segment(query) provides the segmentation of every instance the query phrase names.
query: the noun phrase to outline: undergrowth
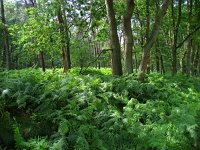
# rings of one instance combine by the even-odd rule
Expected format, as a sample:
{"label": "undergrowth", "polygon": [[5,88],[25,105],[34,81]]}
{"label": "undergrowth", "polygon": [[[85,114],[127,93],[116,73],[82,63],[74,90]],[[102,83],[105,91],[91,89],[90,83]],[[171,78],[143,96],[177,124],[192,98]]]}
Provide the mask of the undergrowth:
{"label": "undergrowth", "polygon": [[71,70],[70,73],[65,74],[60,70],[47,70],[45,73],[40,70],[30,69],[15,71],[6,71],[0,73],[0,91],[2,94],[0,98],[0,149],[8,149],[12,147],[19,149],[44,150],[48,149],[53,150],[64,150],[68,149],[83,150],[154,150],[185,150],[200,149],[199,137],[200,133],[200,104],[199,100],[200,96],[200,78],[186,77],[179,75],[174,77],[155,74],[150,74],[144,83],[138,82],[134,74],[118,78],[111,76],[111,71],[107,69],[98,70],[90,69],[80,76],[78,68]]}

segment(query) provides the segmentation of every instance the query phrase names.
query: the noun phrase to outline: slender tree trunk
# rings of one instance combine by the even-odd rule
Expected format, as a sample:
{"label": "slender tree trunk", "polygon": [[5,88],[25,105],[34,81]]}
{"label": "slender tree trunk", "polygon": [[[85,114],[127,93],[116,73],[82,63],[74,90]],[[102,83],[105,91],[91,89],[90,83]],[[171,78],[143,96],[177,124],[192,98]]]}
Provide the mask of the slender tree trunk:
{"label": "slender tree trunk", "polygon": [[190,75],[194,76],[192,75],[194,75],[194,71],[195,69],[194,64],[196,53],[196,51],[195,44],[192,44],[192,49],[191,56],[190,60],[191,58],[191,66]]}
{"label": "slender tree trunk", "polygon": [[159,51],[160,55],[161,67],[161,73],[164,74],[165,74],[165,69],[164,64],[163,57],[161,53],[161,51]]}
{"label": "slender tree trunk", "polygon": [[110,41],[112,52],[112,71],[113,75],[122,75],[122,71],[121,56],[121,52],[119,40],[117,32],[117,25],[115,17],[115,14],[113,6],[113,0],[105,0],[106,7],[108,19],[109,21],[110,37]]}
{"label": "slender tree trunk", "polygon": [[147,68],[148,61],[148,57],[150,53],[150,51],[152,47],[158,36],[159,31],[161,23],[161,22],[163,19],[165,15],[170,4],[171,0],[165,0],[162,5],[159,13],[156,17],[155,22],[153,26],[153,29],[152,29],[150,37],[148,41],[145,45],[143,49],[142,59],[139,70],[140,70],[139,76],[138,77],[140,81],[144,81],[145,75]]}
{"label": "slender tree trunk", "polygon": [[8,70],[11,69],[11,62],[10,49],[9,40],[8,31],[6,27],[6,22],[4,8],[4,1],[2,0],[0,0],[1,4],[1,14],[2,22],[4,26],[3,31],[3,38],[4,42],[3,40],[4,48],[4,55],[5,55],[4,57],[6,62],[4,62],[4,65],[5,63]]}
{"label": "slender tree trunk", "polygon": [[62,49],[63,62],[64,72],[69,72],[67,71],[71,68],[68,67],[68,62],[66,52],[66,48],[64,46]]}
{"label": "slender tree trunk", "polygon": [[193,75],[196,76],[198,75],[198,71],[197,73],[198,67],[199,53],[198,49],[197,48],[196,53],[194,58],[193,67],[194,65]]}
{"label": "slender tree trunk", "polygon": [[184,50],[184,52],[181,58],[180,59],[180,69],[182,74],[185,74],[186,70],[186,67],[184,61],[186,57],[187,51],[188,50]]}
{"label": "slender tree trunk", "polygon": [[64,20],[65,34],[66,37],[65,38],[66,43],[65,41],[66,45],[66,53],[67,67],[66,71],[69,71],[67,70],[71,69],[71,63],[70,48],[70,34],[69,27],[67,22],[67,18],[65,14],[65,10],[63,8],[63,16]]}
{"label": "slender tree trunk", "polygon": [[138,67],[137,54],[138,53],[134,52],[134,61],[136,74],[138,71]]}
{"label": "slender tree trunk", "polygon": [[[98,46],[98,54],[102,53],[101,52],[101,45],[99,41]],[[98,63],[98,69],[101,69],[101,62],[99,58]]]}
{"label": "slender tree trunk", "polygon": [[[172,11],[173,27],[173,39],[172,54],[172,73],[173,75],[177,73],[177,44],[178,38],[179,28],[181,20],[182,12],[182,0],[179,0],[178,7],[178,19],[176,24],[175,21],[174,9],[174,5],[172,2],[171,7],[172,5]],[[171,1],[173,2],[173,0]]]}
{"label": "slender tree trunk", "polygon": [[125,73],[129,74],[133,73],[133,60],[132,55],[133,43],[133,37],[131,25],[131,18],[133,13],[134,7],[135,3],[134,5],[134,0],[126,0],[125,3],[125,8],[126,8],[125,12],[123,16],[123,24],[124,30],[125,46]]}
{"label": "slender tree trunk", "polygon": [[[191,59],[192,49],[192,38],[191,35],[188,39],[187,55],[187,62],[186,71],[189,76],[191,72],[191,67],[192,67],[191,63],[192,63]],[[191,26],[192,20],[192,8],[193,8],[192,6],[193,0],[189,0],[187,1],[188,5],[188,18],[189,22],[188,29],[189,32],[187,33],[190,33],[192,29],[192,24]]]}
{"label": "slender tree trunk", "polygon": [[55,69],[54,58],[53,60],[52,58],[51,63],[51,69],[52,67],[54,71]]}
{"label": "slender tree trunk", "polygon": [[160,59],[159,46],[157,45],[159,45],[158,41],[155,45],[155,51],[156,65],[156,71],[159,72],[160,72]]}
{"label": "slender tree trunk", "polygon": [[66,51],[67,65],[67,69],[68,67],[67,72],[70,68],[71,70],[71,63],[70,50],[70,40],[68,37],[66,44],[67,43],[66,47]]}
{"label": "slender tree trunk", "polygon": [[[6,69],[6,50],[4,42],[4,39],[2,43],[3,44],[2,47],[3,48],[2,51],[2,67],[5,67]],[[2,37],[4,37],[4,32],[2,32]]]}
{"label": "slender tree trunk", "polygon": [[46,70],[45,61],[45,55],[44,51],[41,51],[40,56],[41,54],[41,61],[42,69],[45,73]]}
{"label": "slender tree trunk", "polygon": [[[150,9],[149,11],[150,4],[150,0],[146,0],[146,29],[145,38],[147,43],[149,39],[150,25]],[[147,73],[150,73],[151,68],[150,70],[151,62],[151,53],[150,51],[148,58],[147,62],[148,60],[147,64],[148,62],[147,67]]]}
{"label": "slender tree trunk", "polygon": [[197,68],[198,72],[198,75],[200,75],[200,56],[199,54],[198,64]]}
{"label": "slender tree trunk", "polygon": [[[94,48],[94,58],[96,59],[98,55],[97,50],[97,43],[95,41]],[[97,68],[98,67],[98,63],[96,61],[95,63],[95,67]]]}
{"label": "slender tree trunk", "polygon": [[61,3],[58,10],[58,18],[60,29],[61,40],[62,48],[63,63],[64,71],[65,72],[69,71],[69,70],[71,66],[70,55],[69,38],[68,29],[65,29],[68,27],[66,27],[64,19],[66,18],[63,18],[63,14],[61,10]]}

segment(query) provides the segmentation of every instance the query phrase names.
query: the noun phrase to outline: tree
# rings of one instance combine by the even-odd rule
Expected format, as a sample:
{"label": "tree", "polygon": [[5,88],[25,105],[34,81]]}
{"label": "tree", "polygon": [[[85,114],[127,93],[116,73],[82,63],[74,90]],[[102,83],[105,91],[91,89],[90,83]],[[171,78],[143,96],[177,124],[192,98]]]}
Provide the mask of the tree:
{"label": "tree", "polygon": [[63,61],[64,72],[67,72],[71,67],[70,50],[70,46],[69,29],[67,23],[67,22],[64,9],[62,10],[63,1],[61,0],[59,0],[58,3],[58,13],[57,15],[59,23],[61,39],[61,42]]}
{"label": "tree", "polygon": [[131,18],[133,13],[134,7],[135,3],[134,5],[134,0],[126,0],[125,3],[125,11],[123,17],[124,36],[125,40],[125,66],[124,70],[125,68],[125,73],[129,74],[133,72],[133,60],[132,56],[133,42],[133,37],[131,23]]}
{"label": "tree", "polygon": [[[146,0],[145,5],[146,3],[146,13],[145,11],[146,15],[146,26],[145,37],[146,43],[149,39],[150,25],[150,0]],[[148,60],[147,69],[147,73],[150,73],[150,67],[151,69],[150,64],[151,66],[150,61],[151,53],[150,52],[148,58],[147,62]]]}
{"label": "tree", "polygon": [[122,71],[121,56],[121,52],[119,40],[117,32],[117,25],[115,16],[115,12],[113,6],[113,0],[105,0],[106,7],[108,20],[109,22],[110,41],[110,45],[112,52],[112,71],[113,75],[122,75]]}
{"label": "tree", "polygon": [[6,24],[5,14],[4,9],[4,0],[0,0],[1,4],[1,15],[3,26],[3,37],[4,43],[3,41],[4,46],[4,50],[3,55],[4,55],[3,57],[6,64],[7,69],[11,69],[11,59],[10,52],[9,39],[8,32]]}
{"label": "tree", "polygon": [[159,31],[161,23],[161,22],[163,19],[165,15],[170,4],[171,0],[165,0],[162,5],[158,14],[155,19],[155,20],[152,31],[151,32],[149,39],[145,44],[143,48],[142,60],[140,65],[139,72],[139,77],[138,75],[139,80],[144,81],[145,75],[147,69],[148,59],[149,54],[150,56],[150,51],[152,47],[158,36]]}
{"label": "tree", "polygon": [[[187,52],[187,60],[186,71],[188,75],[192,74],[192,50],[193,52],[192,43],[192,37],[190,36],[187,41],[188,41]],[[193,4],[193,0],[187,0],[188,6],[188,26],[189,34],[192,30],[192,16]]]}
{"label": "tree", "polygon": [[177,72],[177,47],[178,37],[179,29],[181,21],[182,11],[182,0],[179,0],[178,3],[178,16],[177,23],[175,22],[174,5],[173,0],[172,0],[171,7],[172,14],[173,30],[173,38],[172,53],[172,74],[176,74]]}

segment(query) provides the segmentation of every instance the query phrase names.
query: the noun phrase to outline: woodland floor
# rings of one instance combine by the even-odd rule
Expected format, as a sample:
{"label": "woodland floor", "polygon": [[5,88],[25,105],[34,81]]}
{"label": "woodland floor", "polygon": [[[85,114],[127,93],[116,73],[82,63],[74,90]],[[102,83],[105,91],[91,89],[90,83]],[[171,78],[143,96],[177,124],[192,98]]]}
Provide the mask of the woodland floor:
{"label": "woodland floor", "polygon": [[187,150],[200,149],[200,78],[195,77],[162,75],[153,73],[148,76],[144,83],[138,81],[135,74],[119,77],[112,77],[110,69],[103,69],[99,70],[90,68],[81,75],[78,69],[73,69],[67,74],[62,73],[62,70],[47,70],[45,73],[38,69],[29,69],[8,71],[0,72],[0,91],[2,94],[0,98],[0,149],[20,149],[43,150],[49,149],[54,150],[64,150],[68,149],[83,150],[162,150]]}

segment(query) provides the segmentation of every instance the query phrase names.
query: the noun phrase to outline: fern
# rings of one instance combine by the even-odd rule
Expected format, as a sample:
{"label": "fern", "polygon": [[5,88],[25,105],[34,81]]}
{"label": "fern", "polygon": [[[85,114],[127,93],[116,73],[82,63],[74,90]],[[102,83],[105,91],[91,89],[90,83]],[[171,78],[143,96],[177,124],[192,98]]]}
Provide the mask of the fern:
{"label": "fern", "polygon": [[63,136],[69,132],[69,122],[65,119],[64,119],[60,122],[58,132]]}
{"label": "fern", "polygon": [[25,141],[20,132],[19,126],[15,120],[15,124],[13,126],[14,133],[14,137],[16,144],[15,142],[16,149],[21,150],[19,149],[23,149],[26,148],[24,149],[28,148],[28,143]]}
{"label": "fern", "polygon": [[49,148],[49,144],[45,138],[38,138],[40,137],[37,138],[28,140],[27,144],[29,145],[29,149],[34,150],[45,150]]}
{"label": "fern", "polygon": [[[138,150],[143,149],[192,149],[194,148],[199,149],[199,138],[200,128],[199,117],[200,103],[199,86],[196,82],[200,82],[200,78],[192,78],[188,79],[182,76],[173,77],[156,74],[150,74],[145,83],[138,82],[135,75],[125,76],[117,78],[109,76],[109,72],[105,70],[101,71],[89,68],[84,75],[79,75],[77,68],[66,74],[62,74],[60,70],[49,70],[45,73],[35,69],[31,69],[16,71],[12,71],[1,73],[0,80],[0,89],[10,88],[10,93],[7,98],[0,97],[0,112],[2,117],[7,113],[17,118],[13,127],[16,149],[59,149],[87,149],[113,150],[134,149]],[[24,122],[18,118],[24,115],[30,117],[30,121],[35,123],[30,125],[31,132],[35,134],[26,134],[24,129],[18,126]],[[34,130],[36,125],[38,130]],[[107,73],[104,76],[102,72]]]}
{"label": "fern", "polygon": [[77,150],[89,150],[89,144],[85,138],[84,136],[81,136],[77,138],[76,143],[74,149]]}
{"label": "fern", "polygon": [[48,149],[53,150],[63,150],[68,149],[68,144],[65,137],[64,136],[54,142],[53,142],[52,146]]}

